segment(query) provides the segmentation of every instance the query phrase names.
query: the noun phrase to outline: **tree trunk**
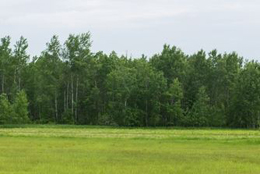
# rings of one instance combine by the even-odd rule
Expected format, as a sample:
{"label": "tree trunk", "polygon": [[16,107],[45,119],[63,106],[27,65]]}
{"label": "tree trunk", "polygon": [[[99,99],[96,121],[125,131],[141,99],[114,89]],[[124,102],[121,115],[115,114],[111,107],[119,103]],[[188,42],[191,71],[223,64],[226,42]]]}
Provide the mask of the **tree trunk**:
{"label": "tree trunk", "polygon": [[75,122],[74,113],[74,92],[73,85],[74,87],[73,81],[73,77],[71,74],[71,107],[72,117],[74,118],[74,122]]}
{"label": "tree trunk", "polygon": [[146,126],[148,126],[148,102],[146,98],[146,118],[145,116],[146,122]]}
{"label": "tree trunk", "polygon": [[66,99],[66,109],[70,108],[69,107],[69,82],[67,83],[67,87],[66,96],[67,94]]}
{"label": "tree trunk", "polygon": [[16,68],[14,71],[14,76],[13,83],[16,83]]}
{"label": "tree trunk", "polygon": [[4,93],[4,83],[5,77],[3,72],[2,77],[2,93]]}
{"label": "tree trunk", "polygon": [[[99,109],[100,111],[99,104],[99,96],[98,96],[95,101],[95,105],[97,116],[97,123],[99,120],[100,113]],[[97,89],[97,82],[95,79],[95,86]]]}
{"label": "tree trunk", "polygon": [[21,88],[21,79],[19,74],[18,83],[18,89],[20,92]]}
{"label": "tree trunk", "polygon": [[57,97],[57,93],[55,90],[55,115],[56,123],[58,120],[58,106]]}
{"label": "tree trunk", "polygon": [[[146,126],[148,126],[148,101],[147,97],[148,98],[146,93],[146,102],[145,106],[146,104],[145,108],[146,106],[146,118],[145,116],[146,122]],[[146,79],[146,92],[147,94],[148,92],[148,83]]]}
{"label": "tree trunk", "polygon": [[64,102],[63,100],[64,104],[64,113],[66,110],[66,90],[64,90],[64,94],[63,98]]}
{"label": "tree trunk", "polygon": [[75,118],[78,123],[78,113],[77,115],[78,109],[78,94],[79,82],[79,78],[77,74],[76,88],[76,96],[75,103],[76,101],[75,112]]}
{"label": "tree trunk", "polygon": [[126,110],[127,107],[127,98],[126,98],[124,103],[125,107]]}

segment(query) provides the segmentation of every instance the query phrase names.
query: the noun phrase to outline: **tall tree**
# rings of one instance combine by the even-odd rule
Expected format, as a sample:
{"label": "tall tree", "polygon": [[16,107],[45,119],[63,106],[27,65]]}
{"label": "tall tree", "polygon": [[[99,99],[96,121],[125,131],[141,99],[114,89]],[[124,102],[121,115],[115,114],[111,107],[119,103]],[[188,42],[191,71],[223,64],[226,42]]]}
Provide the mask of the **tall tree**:
{"label": "tall tree", "polygon": [[182,51],[182,50],[174,46],[172,47],[169,46],[171,45],[164,45],[163,50],[161,54],[157,54],[153,56],[150,60],[151,64],[156,68],[164,73],[165,78],[167,79],[168,85],[173,82],[175,78],[178,78],[181,82],[184,80],[186,72],[187,61],[187,57]]}
{"label": "tall tree", "polygon": [[88,72],[87,69],[89,60],[91,59],[91,55],[90,48],[92,43],[90,39],[90,33],[82,33],[84,34],[76,35],[70,35],[68,39],[66,40],[65,44],[64,55],[64,59],[69,62],[68,63],[70,70],[70,81],[68,81],[70,87],[71,101],[71,113],[74,119],[75,124],[79,121],[78,110],[79,101],[79,97],[85,95],[78,95],[83,92],[80,88],[81,86],[85,87],[86,85],[85,77]]}
{"label": "tall tree", "polygon": [[23,37],[21,37],[19,41],[17,41],[14,47],[15,47],[13,55],[14,61],[14,84],[18,90],[19,91],[21,90],[23,77],[22,77],[24,70],[27,65],[27,63],[29,60],[29,56],[26,51],[27,51],[28,45],[27,39],[26,39]]}
{"label": "tall tree", "polygon": [[1,77],[0,75],[1,81],[1,93],[8,93],[7,89],[6,88],[6,82],[8,78],[7,79],[9,68],[10,70],[10,65],[12,61],[11,60],[11,53],[10,42],[11,38],[9,36],[5,36],[7,37],[1,38],[0,49],[0,69]]}
{"label": "tall tree", "polygon": [[132,93],[136,85],[136,73],[134,68],[130,68],[126,67],[122,64],[121,67],[119,67],[113,71],[109,73],[108,77],[107,78],[107,86],[109,90],[109,92],[108,93],[111,99],[109,103],[109,112],[111,115],[113,119],[113,121],[119,125],[128,125],[127,121],[129,105],[128,103]]}
{"label": "tall tree", "polygon": [[170,86],[168,90],[166,91],[164,95],[165,103],[164,108],[165,106],[165,112],[166,118],[165,123],[166,121],[166,125],[175,125],[180,126],[182,121],[184,112],[181,106],[181,104],[183,97],[183,92],[181,84],[178,79],[177,77]]}
{"label": "tall tree", "polygon": [[193,105],[187,116],[186,121],[186,125],[191,126],[207,126],[209,125],[210,107],[209,102],[210,100],[206,92],[206,88],[203,86],[201,87],[200,87],[198,92],[196,96],[196,100]]}
{"label": "tall tree", "polygon": [[240,127],[253,128],[259,127],[260,123],[260,71],[260,67],[259,63],[253,61],[248,63],[247,63],[244,68],[239,75],[239,78],[237,83],[236,86],[235,92],[232,104],[232,109],[230,113],[229,114],[228,121],[229,125],[236,127]]}
{"label": "tall tree", "polygon": [[46,122],[60,122],[59,111],[59,106],[58,108],[60,102],[58,102],[60,85],[61,81],[60,80],[62,69],[62,62],[60,58],[61,45],[60,44],[57,36],[53,36],[51,40],[47,45],[47,48],[35,62],[35,63],[31,65],[36,67],[32,69],[36,76],[32,80],[34,83],[36,79],[36,84],[35,97],[41,121]]}

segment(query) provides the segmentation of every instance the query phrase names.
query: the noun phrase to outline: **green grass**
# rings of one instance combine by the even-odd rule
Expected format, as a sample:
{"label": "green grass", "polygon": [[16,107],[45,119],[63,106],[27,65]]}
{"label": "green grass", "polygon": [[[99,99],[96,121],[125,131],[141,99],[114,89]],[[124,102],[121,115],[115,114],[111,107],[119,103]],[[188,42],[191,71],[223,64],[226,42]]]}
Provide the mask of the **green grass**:
{"label": "green grass", "polygon": [[109,173],[113,174],[134,173],[161,173],[165,174],[170,173],[188,173],[193,174],[200,173],[211,173],[209,174],[221,173],[240,174],[249,173],[260,174],[260,130],[239,130],[217,129],[147,129],[135,129],[104,127],[78,126],[32,125],[20,125],[18,126],[0,126],[0,174],[10,173],[31,174],[53,174],[64,173],[68,174],[79,173]]}

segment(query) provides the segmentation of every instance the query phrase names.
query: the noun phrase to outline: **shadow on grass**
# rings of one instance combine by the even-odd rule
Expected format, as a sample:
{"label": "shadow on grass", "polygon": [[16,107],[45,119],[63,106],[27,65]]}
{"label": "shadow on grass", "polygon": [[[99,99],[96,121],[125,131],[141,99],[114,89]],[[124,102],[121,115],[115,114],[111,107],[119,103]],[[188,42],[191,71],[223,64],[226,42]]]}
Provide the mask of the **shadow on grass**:
{"label": "shadow on grass", "polygon": [[3,124],[5,125],[0,125],[0,128],[54,128],[67,129],[65,128],[75,129],[79,128],[80,129],[84,128],[89,129],[93,128],[94,130],[95,128],[102,129],[145,129],[156,129],[161,130],[159,129],[170,130],[260,130],[260,128],[252,129],[254,128],[247,129],[249,128],[237,128],[219,127],[136,127],[118,126],[112,126],[94,125],[76,125],[58,124]]}

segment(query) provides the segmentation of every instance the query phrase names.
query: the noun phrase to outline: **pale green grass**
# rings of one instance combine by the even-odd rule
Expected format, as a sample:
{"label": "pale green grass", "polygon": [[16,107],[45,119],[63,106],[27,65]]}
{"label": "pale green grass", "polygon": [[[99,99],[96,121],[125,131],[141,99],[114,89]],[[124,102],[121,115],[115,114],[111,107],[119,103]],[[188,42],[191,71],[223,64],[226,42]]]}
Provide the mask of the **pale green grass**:
{"label": "pale green grass", "polygon": [[245,173],[260,174],[260,130],[240,130],[204,129],[200,130],[196,129],[124,129],[101,127],[63,126],[21,126],[21,128],[0,128],[0,174],[10,173],[29,174],[54,174],[64,173],[68,174],[79,173],[116,173],[120,174],[127,173],[188,173],[192,174],[201,173],[206,173],[213,174],[218,173],[243,174]]}

